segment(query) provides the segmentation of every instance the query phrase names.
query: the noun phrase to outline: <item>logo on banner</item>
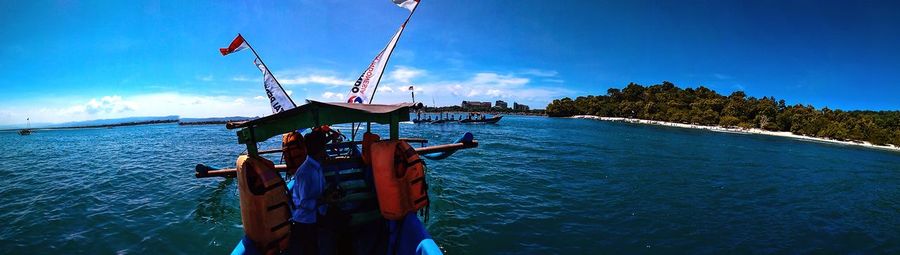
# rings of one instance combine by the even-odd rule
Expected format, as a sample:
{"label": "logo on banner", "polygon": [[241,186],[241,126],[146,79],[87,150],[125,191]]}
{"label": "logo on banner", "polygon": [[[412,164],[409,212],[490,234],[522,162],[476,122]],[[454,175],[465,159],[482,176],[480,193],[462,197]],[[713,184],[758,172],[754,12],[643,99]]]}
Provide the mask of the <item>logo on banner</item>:
{"label": "logo on banner", "polygon": [[362,97],[356,96],[354,95],[349,98],[347,102],[350,103],[364,103],[364,99]]}

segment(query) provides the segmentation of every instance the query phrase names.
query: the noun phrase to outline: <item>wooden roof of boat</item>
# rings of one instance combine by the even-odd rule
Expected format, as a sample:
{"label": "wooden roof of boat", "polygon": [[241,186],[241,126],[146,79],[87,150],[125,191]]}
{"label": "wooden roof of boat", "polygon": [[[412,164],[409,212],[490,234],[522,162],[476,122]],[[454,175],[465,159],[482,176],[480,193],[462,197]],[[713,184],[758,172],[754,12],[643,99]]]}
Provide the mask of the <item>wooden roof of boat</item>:
{"label": "wooden roof of boat", "polygon": [[230,129],[241,128],[237,133],[239,143],[248,145],[248,150],[252,150],[249,145],[263,141],[274,136],[300,129],[328,125],[348,123],[367,123],[371,122],[391,125],[391,137],[395,136],[397,123],[409,120],[409,109],[417,105],[405,103],[392,105],[376,104],[356,104],[332,102],[323,102],[308,100],[306,104],[282,112],[246,122],[232,124],[227,127]]}

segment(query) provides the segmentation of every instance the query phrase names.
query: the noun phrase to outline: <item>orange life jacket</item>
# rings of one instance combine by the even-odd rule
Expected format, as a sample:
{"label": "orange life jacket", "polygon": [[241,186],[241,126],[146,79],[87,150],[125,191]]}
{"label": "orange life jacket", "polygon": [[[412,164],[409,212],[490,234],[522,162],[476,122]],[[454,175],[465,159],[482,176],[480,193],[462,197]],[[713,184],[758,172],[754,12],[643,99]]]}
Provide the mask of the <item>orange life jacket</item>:
{"label": "orange life jacket", "polygon": [[404,141],[387,140],[373,143],[370,148],[370,153],[375,187],[380,208],[383,217],[390,220],[399,220],[403,218],[410,212],[422,211],[427,219],[427,210],[429,203],[425,178],[425,164],[419,157],[414,148]]}
{"label": "orange life jacket", "polygon": [[276,171],[272,162],[262,157],[242,155],[237,158],[237,169],[238,187],[240,200],[241,218],[246,236],[256,244],[257,250],[264,254],[279,254],[288,249],[290,238],[290,221],[291,215],[286,186],[280,175]]}
{"label": "orange life jacket", "polygon": [[284,158],[284,161],[287,167],[287,171],[289,175],[293,175],[306,159],[307,155],[307,151],[303,141],[303,135],[295,131],[283,135],[282,150],[282,154]]}
{"label": "orange life jacket", "polygon": [[369,165],[371,164],[371,155],[370,151],[371,147],[372,144],[379,141],[381,137],[376,134],[369,132],[367,132],[363,134],[362,147],[362,159],[364,163],[364,164]]}

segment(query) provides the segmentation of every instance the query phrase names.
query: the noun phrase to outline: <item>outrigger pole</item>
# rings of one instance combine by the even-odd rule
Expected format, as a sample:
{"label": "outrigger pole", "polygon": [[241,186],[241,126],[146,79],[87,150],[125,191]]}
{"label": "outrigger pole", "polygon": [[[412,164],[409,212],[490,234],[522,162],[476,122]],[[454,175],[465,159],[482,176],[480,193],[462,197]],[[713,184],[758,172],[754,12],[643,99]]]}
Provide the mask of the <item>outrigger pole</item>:
{"label": "outrigger pole", "polygon": [[[474,148],[478,146],[478,140],[472,140],[474,141],[439,145],[414,148],[416,153],[422,155],[433,153],[450,152],[465,149]],[[224,168],[220,169],[201,164],[195,166],[195,178],[222,177],[236,177],[236,168]],[[357,159],[345,158],[336,158],[334,159],[329,159],[331,163],[348,162],[356,162]],[[275,165],[274,170],[281,172],[287,172],[287,166],[283,164]],[[260,154],[267,153],[273,153],[276,151],[261,151]]]}

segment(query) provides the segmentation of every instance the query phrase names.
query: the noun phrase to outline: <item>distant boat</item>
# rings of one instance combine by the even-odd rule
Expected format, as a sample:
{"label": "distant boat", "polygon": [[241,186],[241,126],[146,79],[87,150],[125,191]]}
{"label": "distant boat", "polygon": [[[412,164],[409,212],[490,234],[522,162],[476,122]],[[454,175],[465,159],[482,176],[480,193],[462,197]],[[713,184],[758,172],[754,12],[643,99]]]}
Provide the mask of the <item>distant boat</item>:
{"label": "distant boat", "polygon": [[26,128],[18,131],[18,134],[21,135],[29,135],[33,132],[30,127],[30,118],[27,118],[27,124]]}
{"label": "distant boat", "polygon": [[459,121],[460,123],[469,124],[495,124],[501,120],[503,116],[494,116],[490,118],[480,119],[464,119]]}

